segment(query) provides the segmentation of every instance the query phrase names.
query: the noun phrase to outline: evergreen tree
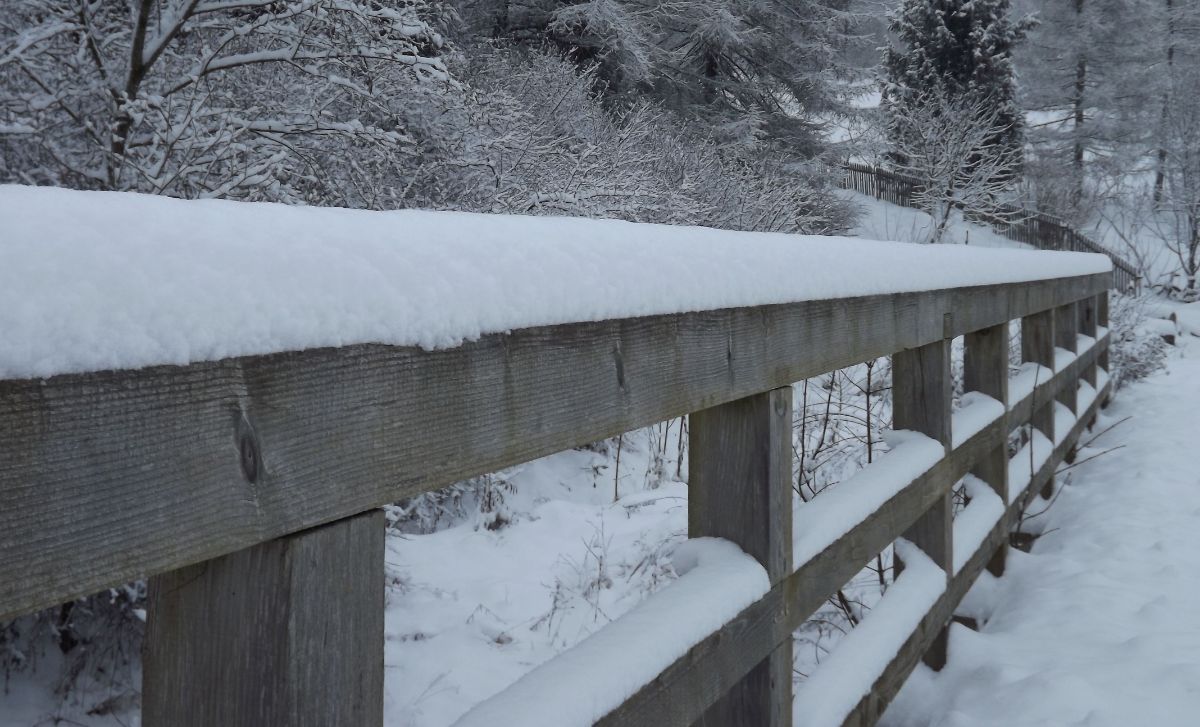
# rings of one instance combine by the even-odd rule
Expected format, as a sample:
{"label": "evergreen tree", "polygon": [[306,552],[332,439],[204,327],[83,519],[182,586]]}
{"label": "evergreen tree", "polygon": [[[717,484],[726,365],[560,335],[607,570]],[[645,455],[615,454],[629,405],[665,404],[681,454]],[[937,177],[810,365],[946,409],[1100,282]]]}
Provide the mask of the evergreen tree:
{"label": "evergreen tree", "polygon": [[884,87],[884,106],[889,115],[889,133],[895,138],[906,126],[897,120],[913,117],[912,105],[926,103],[930,97],[984,102],[994,109],[998,130],[985,146],[1005,149],[1004,153],[1019,155],[1023,144],[1024,128],[1021,110],[1016,99],[1016,82],[1012,57],[1013,49],[1031,25],[1026,21],[1013,22],[1009,13],[1009,0],[905,0],[892,17],[891,30],[902,47],[888,47],[885,58],[887,77]]}

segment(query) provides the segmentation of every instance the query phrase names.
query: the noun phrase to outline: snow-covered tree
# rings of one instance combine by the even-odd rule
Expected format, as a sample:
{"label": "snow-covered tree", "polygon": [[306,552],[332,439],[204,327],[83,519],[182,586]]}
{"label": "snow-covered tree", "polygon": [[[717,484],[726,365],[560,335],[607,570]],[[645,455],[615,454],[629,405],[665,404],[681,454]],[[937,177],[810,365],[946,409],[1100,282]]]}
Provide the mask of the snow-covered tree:
{"label": "snow-covered tree", "polygon": [[915,200],[933,217],[928,242],[939,242],[952,216],[959,210],[970,213],[983,213],[995,218],[1007,200],[1011,180],[1020,161],[1019,151],[1004,143],[1007,130],[1001,109],[984,97],[951,93],[936,87],[912,97],[912,103],[892,108],[892,123],[896,132],[894,139],[898,170],[920,182]]}
{"label": "snow-covered tree", "polygon": [[[7,0],[0,21],[0,180],[91,188],[146,191],[188,197],[230,197],[374,206],[389,192],[378,187],[381,178],[360,166],[393,163],[416,142],[402,123],[404,108],[419,87],[451,84],[442,58],[441,9],[419,0]],[[355,192],[373,186],[368,199]]]}
{"label": "snow-covered tree", "polygon": [[887,48],[885,59],[884,106],[889,118],[889,133],[897,149],[906,143],[897,138],[911,127],[902,121],[913,116],[912,108],[931,94],[963,97],[971,105],[977,100],[995,108],[997,136],[987,139],[988,150],[1005,150],[1006,157],[1021,153],[1024,133],[1022,114],[1016,99],[1016,83],[1012,58],[1013,49],[1029,27],[1027,21],[1010,19],[1009,0],[904,0],[892,17],[891,31],[899,44]]}

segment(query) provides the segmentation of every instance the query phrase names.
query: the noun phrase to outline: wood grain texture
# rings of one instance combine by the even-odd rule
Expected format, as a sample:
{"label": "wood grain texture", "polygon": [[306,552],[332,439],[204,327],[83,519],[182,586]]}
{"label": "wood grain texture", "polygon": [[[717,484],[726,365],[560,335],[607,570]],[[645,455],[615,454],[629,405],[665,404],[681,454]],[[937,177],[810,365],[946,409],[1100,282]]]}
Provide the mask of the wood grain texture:
{"label": "wood grain texture", "polygon": [[[1005,514],[952,580],[944,594],[922,620],[919,626],[890,661],[882,674],[875,682],[869,694],[863,697],[844,722],[844,727],[869,727],[877,722],[929,647],[952,617],[957,606],[990,560],[995,550],[1008,540],[1009,533],[1018,522],[1026,500],[1052,479],[1055,471],[1069,450],[1074,447],[1086,426],[1086,422],[1095,415],[1102,397],[1097,396],[1031,481],[1019,498],[1006,509]],[[1110,381],[1099,394],[1110,394]]]}
{"label": "wood grain texture", "polygon": [[[910,430],[924,434],[940,442],[949,450],[952,442],[951,425],[952,389],[951,366],[951,340],[945,339],[921,347],[897,352],[892,359],[893,426],[897,430]],[[902,536],[921,549],[936,564],[943,568],[949,577],[953,568],[953,501],[952,492],[947,490]],[[935,670],[943,666],[946,659],[947,642],[944,634],[934,641],[926,655],[926,663]],[[902,571],[903,562],[896,556],[895,569],[897,576]]]}
{"label": "wood grain texture", "polygon": [[[764,566],[773,586],[792,573],[792,437],[793,403],[792,388],[787,386],[693,413],[689,420],[689,472],[688,537],[720,537],[735,543]],[[786,638],[710,707],[696,723],[708,727],[791,727],[792,684],[792,641]]]}
{"label": "wood grain texture", "polygon": [[949,312],[954,336],[1098,293],[1110,286],[1107,273],[1046,281],[533,328],[484,337],[454,349],[433,351],[366,344],[193,364],[0,382],[0,578],[0,620],[128,581],[197,563],[459,481],[662,420],[789,384],[817,374],[943,338]]}
{"label": "wood grain texture", "polygon": [[[983,393],[1001,402],[1008,403],[1009,328],[1006,323],[968,334],[964,338],[964,391]],[[971,472],[989,485],[996,493],[1002,502],[1008,503],[1008,468],[1007,443],[1002,441],[978,461]],[[998,576],[1003,574],[1007,557],[1007,545],[1002,545],[996,552],[989,564],[989,571]],[[1006,415],[1005,431],[1008,431]]]}
{"label": "wood grain texture", "polygon": [[382,725],[383,713],[384,516],[375,510],[150,579],[143,667],[142,724],[151,727],[323,727],[331,725]]}

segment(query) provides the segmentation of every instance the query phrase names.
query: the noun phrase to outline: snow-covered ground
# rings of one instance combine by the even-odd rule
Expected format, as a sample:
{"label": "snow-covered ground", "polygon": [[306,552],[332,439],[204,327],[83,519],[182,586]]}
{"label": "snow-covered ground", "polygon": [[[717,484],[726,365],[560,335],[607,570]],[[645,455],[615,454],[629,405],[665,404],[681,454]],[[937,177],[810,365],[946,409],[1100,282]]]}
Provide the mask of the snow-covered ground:
{"label": "snow-covered ground", "polygon": [[[933,223],[929,214],[916,209],[895,205],[850,190],[841,190],[838,194],[854,203],[862,212],[852,232],[855,237],[921,243],[927,240]],[[943,235],[942,244],[965,244],[971,246],[1033,250],[1031,246],[1006,238],[987,227],[963,221],[960,213],[955,213],[955,218]]]}
{"label": "snow-covered ground", "polygon": [[[1193,725],[1200,703],[1200,470],[1197,466],[1196,437],[1200,425],[1200,341],[1186,334],[1166,370],[1127,387],[1101,415],[1094,431],[1108,430],[1079,452],[1078,465],[1059,477],[1061,492],[1054,507],[1028,524],[1042,533],[1029,554],[1012,552],[1005,575],[998,580],[984,573],[961,609],[983,620],[979,632],[952,625],[948,666],[938,674],[920,666],[889,710],[883,724],[889,727],[1036,725]],[[1185,307],[1184,319],[1194,318],[1192,307]]]}

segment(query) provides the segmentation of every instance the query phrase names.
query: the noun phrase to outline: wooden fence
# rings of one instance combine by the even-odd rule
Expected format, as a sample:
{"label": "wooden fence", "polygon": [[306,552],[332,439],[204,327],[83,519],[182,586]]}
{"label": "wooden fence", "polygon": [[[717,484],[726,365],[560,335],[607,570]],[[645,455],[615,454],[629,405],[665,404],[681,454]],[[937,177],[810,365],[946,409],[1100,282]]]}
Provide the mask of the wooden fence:
{"label": "wooden fence", "polygon": [[[1140,276],[1135,267],[1123,258],[1075,229],[1061,219],[1045,213],[1004,206],[992,214],[969,213],[973,220],[991,226],[998,234],[1043,250],[1058,250],[1099,253],[1108,256],[1113,262],[1115,287],[1122,292],[1140,291]],[[920,208],[921,181],[915,178],[879,167],[855,163],[848,163],[840,186],[901,206]]]}
{"label": "wooden fence", "polygon": [[[150,577],[144,664],[143,724],[152,727],[379,725],[383,708],[384,519],[378,507],[448,484],[691,412],[689,535],[727,537],[764,565],[772,584],[769,592],[686,652],[622,703],[604,706],[603,725],[782,724],[792,720],[792,633],[832,594],[898,538],[908,539],[945,572],[944,589],[871,674],[872,687],[845,708],[845,724],[871,724],[922,656],[937,665],[945,658],[944,630],[966,590],[986,566],[997,573],[1024,500],[1045,488],[1107,396],[1107,295],[1110,273],[1045,280],[541,327],[490,335],[448,351],[363,345],[0,383],[0,619],[8,619],[144,576]],[[894,427],[920,432],[939,443],[944,454],[799,562],[793,561],[791,383],[888,354],[893,357]],[[958,544],[951,489],[970,472],[994,488],[1002,512],[981,538]],[[965,335],[965,388],[995,399],[993,415],[969,425],[952,407],[950,341]],[[1008,455],[1009,433],[1029,421],[1053,444],[1038,457]],[[1045,366],[1009,380],[1009,321],[1020,318],[1024,360]],[[887,454],[869,467],[891,468]]]}

